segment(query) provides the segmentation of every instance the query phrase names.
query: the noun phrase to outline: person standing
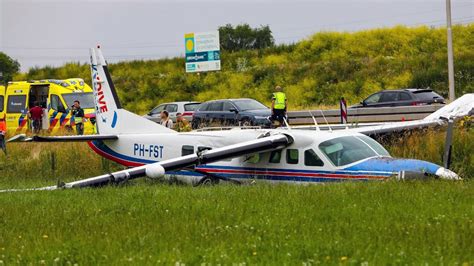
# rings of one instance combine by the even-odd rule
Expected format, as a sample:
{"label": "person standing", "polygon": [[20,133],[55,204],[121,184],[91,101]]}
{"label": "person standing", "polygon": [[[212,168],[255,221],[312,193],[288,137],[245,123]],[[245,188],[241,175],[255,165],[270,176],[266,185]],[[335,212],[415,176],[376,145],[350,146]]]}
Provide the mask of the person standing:
{"label": "person standing", "polygon": [[42,125],[41,127],[43,115],[43,109],[36,100],[34,103],[34,107],[30,108],[29,112],[28,110],[29,117],[32,121],[32,126],[33,132],[34,134],[38,134],[40,132]]}
{"label": "person standing", "polygon": [[6,143],[5,141],[7,129],[6,122],[5,118],[1,119],[0,117],[0,149],[2,149],[6,156],[7,153],[6,148]]}
{"label": "person standing", "polygon": [[282,87],[281,86],[277,86],[276,85],[275,90],[277,92],[273,93],[271,108],[272,114],[271,118],[272,122],[272,123],[276,120],[279,122],[280,126],[284,126],[284,121],[286,118],[287,104],[287,100],[286,95],[283,91]]}
{"label": "person standing", "polygon": [[161,121],[161,125],[171,129],[173,129],[173,121],[169,118],[169,114],[168,111],[165,110],[160,113]]}
{"label": "person standing", "polygon": [[191,131],[191,127],[189,122],[183,117],[181,113],[177,113],[176,123],[175,128],[176,131],[181,132],[187,132]]}
{"label": "person standing", "polygon": [[81,108],[80,103],[77,99],[73,104],[71,113],[74,118],[74,121],[76,129],[76,134],[79,135],[83,135],[84,131],[84,126],[83,122],[84,118],[84,110]]}

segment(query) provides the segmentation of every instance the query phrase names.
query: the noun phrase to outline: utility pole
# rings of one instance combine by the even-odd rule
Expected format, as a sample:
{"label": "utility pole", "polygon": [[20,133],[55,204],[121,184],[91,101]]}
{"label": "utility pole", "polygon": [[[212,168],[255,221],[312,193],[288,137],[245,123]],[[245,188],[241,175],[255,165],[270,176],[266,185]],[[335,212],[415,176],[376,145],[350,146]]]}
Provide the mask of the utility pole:
{"label": "utility pole", "polygon": [[452,147],[452,143],[454,127],[454,120],[450,118],[448,121],[448,125],[447,130],[445,143],[444,152],[443,158],[444,168],[449,169],[451,164]]}
{"label": "utility pole", "polygon": [[448,60],[448,64],[449,86],[449,99],[451,102],[455,100],[455,94],[454,73],[453,52],[452,35],[452,31],[451,10],[451,0],[446,0],[446,8],[447,30],[447,40]]}
{"label": "utility pole", "polygon": [[[447,30],[447,39],[448,61],[448,67],[449,89],[449,99],[452,103],[455,99],[454,67],[453,56],[452,31],[451,10],[451,0],[446,0],[446,8]],[[448,126],[445,144],[445,149],[443,159],[445,168],[449,169],[451,163],[452,143],[454,125],[454,121],[448,116]]]}

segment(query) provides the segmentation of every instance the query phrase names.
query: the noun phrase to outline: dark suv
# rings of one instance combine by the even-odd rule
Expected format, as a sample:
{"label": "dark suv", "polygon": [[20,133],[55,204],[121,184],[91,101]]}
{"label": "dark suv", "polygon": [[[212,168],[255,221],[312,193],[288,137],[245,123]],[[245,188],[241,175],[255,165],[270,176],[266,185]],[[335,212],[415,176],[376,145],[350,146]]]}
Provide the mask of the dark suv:
{"label": "dark suv", "polygon": [[434,91],[430,89],[403,89],[401,90],[386,90],[378,92],[373,94],[368,97],[358,105],[351,106],[351,108],[374,107],[380,107],[403,106],[409,106],[426,105],[438,103],[443,104],[445,103],[445,99]]}
{"label": "dark suv", "polygon": [[201,104],[199,108],[194,113],[192,124],[193,128],[202,128],[202,127],[218,125],[223,126],[257,126],[270,127],[271,125],[269,118],[271,114],[271,110],[260,102],[252,99],[243,98],[241,99],[230,99],[209,101]]}

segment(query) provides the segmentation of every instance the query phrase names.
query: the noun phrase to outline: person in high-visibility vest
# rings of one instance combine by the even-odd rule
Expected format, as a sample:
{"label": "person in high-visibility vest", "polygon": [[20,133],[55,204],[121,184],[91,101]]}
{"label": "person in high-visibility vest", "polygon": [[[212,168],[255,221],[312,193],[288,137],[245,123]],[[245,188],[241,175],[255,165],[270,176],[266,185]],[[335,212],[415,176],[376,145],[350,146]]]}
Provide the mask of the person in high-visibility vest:
{"label": "person in high-visibility vest", "polygon": [[74,100],[74,104],[72,107],[72,111],[71,111],[73,118],[74,116],[74,121],[76,129],[76,134],[79,135],[83,135],[84,131],[84,126],[83,122],[84,118],[84,110],[81,108],[80,103],[77,99],[75,102]]}
{"label": "person in high-visibility vest", "polygon": [[286,119],[287,104],[287,100],[286,95],[283,91],[282,87],[280,86],[276,86],[275,91],[277,92],[273,93],[271,109],[272,113],[271,119],[272,123],[276,120],[279,122],[280,126],[284,126],[284,119]]}
{"label": "person in high-visibility vest", "polygon": [[176,122],[174,126],[174,129],[179,132],[188,132],[192,130],[190,123],[185,119],[181,113],[177,113],[176,116]]}

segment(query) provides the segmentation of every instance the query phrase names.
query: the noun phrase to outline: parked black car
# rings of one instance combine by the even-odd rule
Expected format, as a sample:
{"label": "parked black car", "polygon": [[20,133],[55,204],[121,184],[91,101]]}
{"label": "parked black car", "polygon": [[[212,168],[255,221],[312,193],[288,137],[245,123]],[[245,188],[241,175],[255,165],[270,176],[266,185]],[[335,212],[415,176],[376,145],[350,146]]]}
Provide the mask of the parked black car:
{"label": "parked black car", "polygon": [[378,92],[373,94],[368,97],[358,105],[351,106],[350,108],[375,107],[407,106],[427,105],[436,103],[443,104],[445,103],[445,99],[434,91],[430,89],[403,89],[401,90],[386,90]]}
{"label": "parked black car", "polygon": [[209,101],[201,104],[201,105],[194,113],[192,124],[193,128],[202,128],[202,127],[219,125],[224,126],[257,126],[270,127],[271,125],[269,118],[271,114],[271,110],[266,106],[253,99],[244,98],[240,99],[229,99]]}

